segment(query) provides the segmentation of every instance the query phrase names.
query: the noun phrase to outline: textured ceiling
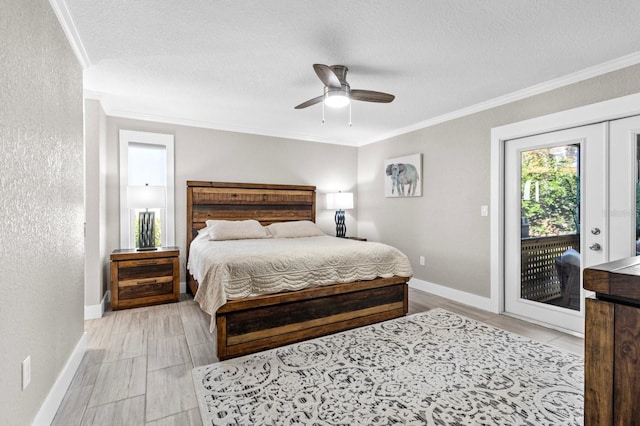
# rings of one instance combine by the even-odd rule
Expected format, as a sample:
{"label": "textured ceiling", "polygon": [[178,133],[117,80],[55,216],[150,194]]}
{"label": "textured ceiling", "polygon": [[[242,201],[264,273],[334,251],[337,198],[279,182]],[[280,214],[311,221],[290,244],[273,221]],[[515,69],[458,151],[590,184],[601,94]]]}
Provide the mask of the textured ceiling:
{"label": "textured ceiling", "polygon": [[[69,9],[65,25],[74,29],[85,53],[85,90],[102,101],[108,114],[180,123],[227,130],[358,146],[412,129],[429,120],[630,55],[635,57],[640,49],[640,2],[636,0],[524,0],[284,1],[247,0],[227,1],[201,0],[166,1],[148,0],[123,1],[51,0]],[[293,106],[322,94],[323,86],[313,71],[312,63],[348,65],[348,80],[352,89],[379,90],[397,95],[392,104],[352,102],[352,127],[348,127],[349,109],[326,110],[326,123],[322,123],[322,104],[296,111]]]}

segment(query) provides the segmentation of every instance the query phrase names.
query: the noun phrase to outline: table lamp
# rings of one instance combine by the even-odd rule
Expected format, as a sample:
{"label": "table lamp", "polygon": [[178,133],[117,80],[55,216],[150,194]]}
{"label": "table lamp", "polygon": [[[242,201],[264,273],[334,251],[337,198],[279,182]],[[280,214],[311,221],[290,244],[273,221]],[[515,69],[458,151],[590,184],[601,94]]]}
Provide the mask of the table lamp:
{"label": "table lamp", "polygon": [[336,236],[343,238],[346,236],[345,214],[344,209],[353,209],[353,193],[349,192],[339,192],[335,193],[327,193],[327,209],[336,209],[335,217],[336,227]]}

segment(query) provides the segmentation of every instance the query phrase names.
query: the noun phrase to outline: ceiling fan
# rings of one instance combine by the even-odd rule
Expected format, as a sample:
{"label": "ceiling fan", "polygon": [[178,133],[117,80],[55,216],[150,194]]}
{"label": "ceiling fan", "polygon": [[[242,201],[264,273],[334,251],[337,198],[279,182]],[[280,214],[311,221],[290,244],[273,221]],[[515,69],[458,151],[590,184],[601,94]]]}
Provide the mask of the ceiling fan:
{"label": "ceiling fan", "polygon": [[317,75],[324,85],[324,91],[323,95],[308,100],[296,106],[295,109],[302,109],[324,101],[323,105],[334,108],[343,107],[350,104],[351,100],[382,103],[388,103],[393,101],[395,96],[390,94],[376,91],[351,89],[346,80],[348,69],[345,65],[335,65],[329,66],[322,64],[314,64],[313,67]]}

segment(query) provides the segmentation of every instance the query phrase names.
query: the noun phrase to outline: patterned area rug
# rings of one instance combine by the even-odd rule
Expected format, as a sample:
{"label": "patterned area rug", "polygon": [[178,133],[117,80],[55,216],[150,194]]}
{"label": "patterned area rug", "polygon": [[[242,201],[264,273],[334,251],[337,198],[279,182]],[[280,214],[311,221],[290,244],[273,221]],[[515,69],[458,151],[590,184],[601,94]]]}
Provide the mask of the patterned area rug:
{"label": "patterned area rug", "polygon": [[321,425],[386,425],[390,424],[425,425],[580,425],[583,417],[583,360],[579,357],[440,309],[430,311],[194,369],[193,377],[204,425],[281,425],[298,424]]}

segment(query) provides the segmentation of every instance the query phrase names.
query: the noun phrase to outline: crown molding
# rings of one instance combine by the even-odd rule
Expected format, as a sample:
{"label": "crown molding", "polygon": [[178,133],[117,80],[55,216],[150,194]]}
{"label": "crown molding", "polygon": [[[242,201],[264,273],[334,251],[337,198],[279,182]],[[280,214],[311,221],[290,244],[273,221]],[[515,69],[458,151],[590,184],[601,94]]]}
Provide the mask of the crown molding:
{"label": "crown molding", "polygon": [[368,144],[377,142],[449,121],[517,101],[589,79],[630,66],[640,63],[640,51],[571,74],[536,85],[499,97],[464,108],[426,120],[383,134],[373,140],[366,142],[358,146],[363,146]]}
{"label": "crown molding", "polygon": [[76,27],[75,23],[67,5],[65,0],[48,0],[72,48],[83,69],[88,68],[91,64],[90,60]]}

